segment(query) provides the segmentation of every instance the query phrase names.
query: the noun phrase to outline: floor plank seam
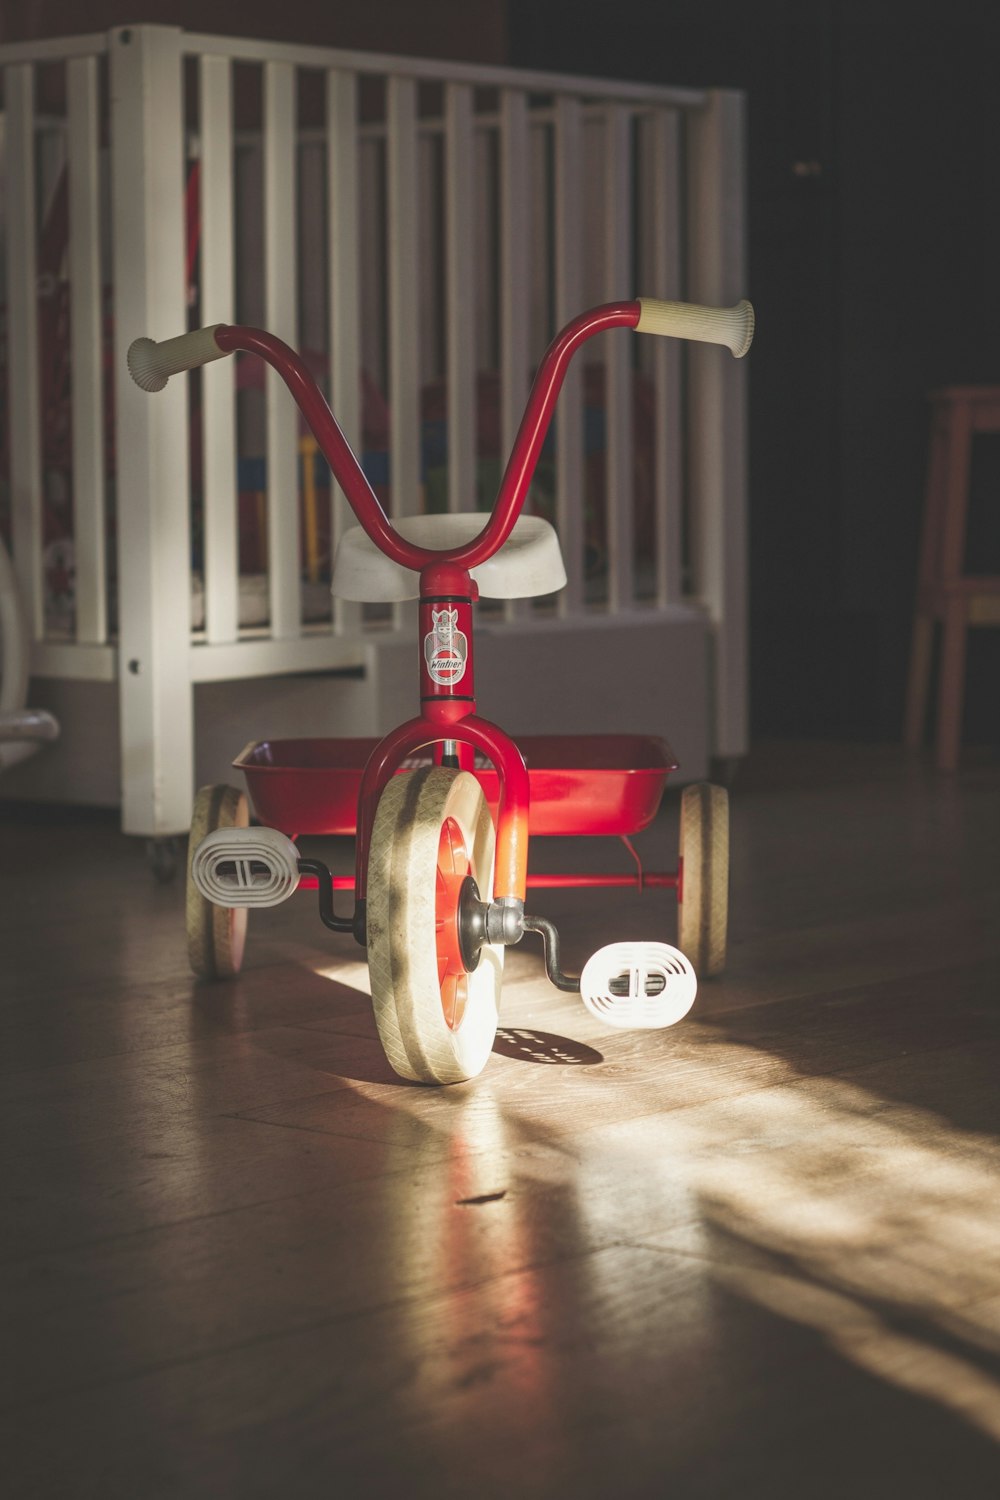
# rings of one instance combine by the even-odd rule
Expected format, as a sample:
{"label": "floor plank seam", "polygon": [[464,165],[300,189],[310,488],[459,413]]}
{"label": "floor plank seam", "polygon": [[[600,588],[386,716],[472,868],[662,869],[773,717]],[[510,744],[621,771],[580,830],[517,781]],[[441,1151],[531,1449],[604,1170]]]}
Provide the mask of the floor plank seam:
{"label": "floor plank seam", "polygon": [[365,1307],[355,1307],[331,1316],[315,1317],[245,1339],[223,1344],[201,1352],[146,1364],[139,1368],[103,1379],[78,1383],[37,1395],[25,1401],[0,1406],[0,1416],[10,1416],[87,1393],[123,1386],[169,1370],[200,1366],[211,1360],[245,1352],[319,1330],[328,1330],[369,1318],[378,1318],[404,1307],[425,1303],[430,1308],[441,1301],[453,1303],[456,1297],[466,1297],[492,1284],[502,1283],[516,1277],[564,1264],[580,1261],[621,1248],[628,1248],[623,1240],[614,1239],[579,1251],[563,1253],[528,1261],[477,1281],[435,1291],[424,1290]]}

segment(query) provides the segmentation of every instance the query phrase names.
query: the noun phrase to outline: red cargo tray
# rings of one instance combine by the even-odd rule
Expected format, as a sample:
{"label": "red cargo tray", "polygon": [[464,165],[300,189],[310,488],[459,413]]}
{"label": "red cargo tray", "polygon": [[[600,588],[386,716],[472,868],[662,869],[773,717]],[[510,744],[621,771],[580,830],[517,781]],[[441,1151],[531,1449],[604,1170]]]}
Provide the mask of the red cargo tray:
{"label": "red cargo tray", "polygon": [[[529,770],[531,800],[529,830],[531,835],[629,835],[646,827],[657,814],[667,776],[678,764],[668,744],[659,738],[629,735],[525,737],[516,741]],[[358,792],[365,763],[379,741],[367,738],[339,739],[308,738],[260,741],[249,744],[232,764],[243,772],[256,816],[263,823],[289,834],[355,834]],[[474,771],[495,816],[499,797],[499,780],[490,763],[477,753]],[[429,753],[408,758],[398,775],[431,761]]]}

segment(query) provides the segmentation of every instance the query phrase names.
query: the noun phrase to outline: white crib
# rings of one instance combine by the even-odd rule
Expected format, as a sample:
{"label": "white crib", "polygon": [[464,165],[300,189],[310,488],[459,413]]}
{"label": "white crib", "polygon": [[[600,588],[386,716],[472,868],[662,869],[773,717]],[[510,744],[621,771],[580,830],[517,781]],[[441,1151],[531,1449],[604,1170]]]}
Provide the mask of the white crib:
{"label": "white crib", "polygon": [[[277,382],[234,379],[234,361],[223,361],[149,399],[125,377],[125,349],[140,333],[162,340],[195,325],[236,321],[259,324],[312,355],[351,445],[381,470],[391,514],[480,508],[515,432],[534,365],[555,329],[589,304],[641,294],[727,305],[745,295],[742,97],[192,34],[146,25],[102,34],[0,48],[7,422],[0,527],[9,536],[32,639],[33,701],[58,713],[61,741],[5,777],[3,795],[121,803],[125,830],[155,838],[187,828],[195,781],[226,779],[225,762],[248,737],[305,732],[378,733],[412,712],[413,634],[404,615],[328,601],[329,549],[352,518],[342,496],[320,486],[294,406]],[[572,372],[558,406],[555,446],[535,502],[559,530],[570,583],[557,601],[499,605],[477,632],[481,710],[516,733],[618,727],[668,735],[689,777],[746,750],[745,372],[724,350],[613,335],[594,347],[601,364]],[[53,567],[71,560],[62,601],[54,598]],[[662,693],[636,697],[657,661]],[[511,654],[533,665],[512,685]]]}

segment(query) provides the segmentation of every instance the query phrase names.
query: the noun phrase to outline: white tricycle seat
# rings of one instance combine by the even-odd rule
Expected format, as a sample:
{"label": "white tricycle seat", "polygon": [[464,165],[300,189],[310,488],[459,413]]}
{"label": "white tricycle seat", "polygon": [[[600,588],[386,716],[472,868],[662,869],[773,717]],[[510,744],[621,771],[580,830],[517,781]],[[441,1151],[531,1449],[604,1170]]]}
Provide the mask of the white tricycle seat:
{"label": "white tricycle seat", "polygon": [[[554,592],[565,586],[567,579],[558,538],[551,524],[538,516],[520,516],[511,534],[495,555],[470,571],[482,597],[502,599],[529,598]],[[419,574],[389,559],[358,525],[346,531],[337,548],[331,586],[332,594],[349,601],[378,603],[403,601],[419,597]],[[489,512],[424,514],[392,520],[401,537],[419,546],[437,550],[455,549],[473,539],[488,524]]]}

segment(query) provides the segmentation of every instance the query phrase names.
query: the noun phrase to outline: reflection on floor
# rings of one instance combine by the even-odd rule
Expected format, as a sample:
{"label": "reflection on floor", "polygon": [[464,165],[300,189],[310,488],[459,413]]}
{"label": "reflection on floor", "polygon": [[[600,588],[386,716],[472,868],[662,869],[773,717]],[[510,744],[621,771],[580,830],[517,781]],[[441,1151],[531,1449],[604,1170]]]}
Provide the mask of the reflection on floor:
{"label": "reflection on floor", "polygon": [[[472,1084],[437,1092],[396,1082],[377,1045],[359,950],[325,932],[306,900],[252,918],[245,974],[215,988],[195,983],[185,971],[181,890],[149,879],[141,850],[102,815],[6,812],[0,914],[4,961],[0,1095],[6,1355],[0,1373],[7,1493],[19,1496],[679,1496],[996,1496],[1000,1491],[1000,866],[1000,766],[982,761],[946,779],[884,747],[784,746],[755,752],[733,786],[733,943],[726,977],[704,985],[689,1020],[665,1033],[614,1033],[547,984],[534,947],[509,953],[501,1028],[487,1072]],[[535,904],[560,924],[567,969],[604,941],[675,935],[670,893],[545,893]],[[678,811],[674,798],[641,844],[650,858],[669,864]],[[539,855],[554,865],[582,857],[567,841]]]}

